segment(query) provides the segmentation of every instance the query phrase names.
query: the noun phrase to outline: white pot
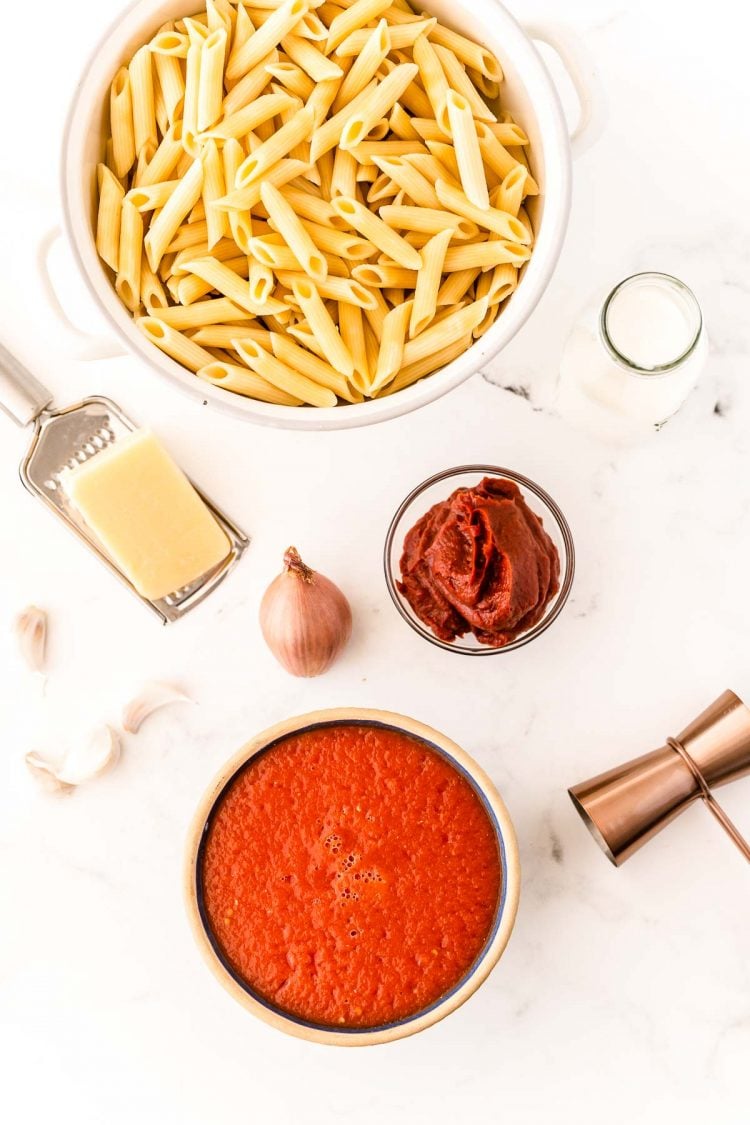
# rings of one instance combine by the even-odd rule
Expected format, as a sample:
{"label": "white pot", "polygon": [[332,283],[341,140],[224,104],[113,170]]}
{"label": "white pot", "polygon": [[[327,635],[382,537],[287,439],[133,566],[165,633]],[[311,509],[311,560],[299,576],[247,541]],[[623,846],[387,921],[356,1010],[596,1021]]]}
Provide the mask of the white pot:
{"label": "white pot", "polygon": [[[180,18],[196,7],[187,0],[138,0],[113,25],[96,48],[73,98],[63,144],[62,192],[65,223],[69,240],[89,288],[124,344],[176,387],[229,413],[259,423],[288,428],[329,430],[364,425],[402,415],[440,397],[475,373],[506,345],[531,314],[549,281],[561,250],[569,217],[571,186],[571,142],[557,91],[531,37],[549,42],[565,61],[581,102],[581,120],[573,138],[574,146],[590,140],[599,122],[586,87],[594,76],[571,62],[570,41],[547,28],[524,31],[497,0],[428,0],[427,8],[444,23],[486,45],[500,60],[506,77],[501,89],[502,104],[529,134],[534,172],[541,193],[529,209],[536,233],[535,250],[514,294],[490,330],[449,366],[390,397],[328,409],[282,407],[257,402],[203,382],[146,341],[121,303],[94,248],[96,166],[102,157],[109,85],[115,73],[166,20]],[[104,353],[92,347],[87,357]],[[111,342],[106,354],[113,354]]]}

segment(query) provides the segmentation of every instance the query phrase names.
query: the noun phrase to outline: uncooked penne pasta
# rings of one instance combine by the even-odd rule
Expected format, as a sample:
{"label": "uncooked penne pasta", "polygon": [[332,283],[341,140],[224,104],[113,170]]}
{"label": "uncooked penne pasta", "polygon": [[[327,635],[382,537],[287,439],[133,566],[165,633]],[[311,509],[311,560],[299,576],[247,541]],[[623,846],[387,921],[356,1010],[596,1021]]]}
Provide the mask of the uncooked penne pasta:
{"label": "uncooked penne pasta", "polygon": [[375,29],[367,33],[367,38],[355,62],[342,82],[332,108],[335,113],[345,107],[375,77],[391,47],[388,25],[385,20],[380,20]]}
{"label": "uncooked penne pasta", "polygon": [[421,262],[419,253],[377,216],[356,200],[350,197],[340,197],[330,202],[334,210],[356,230],[400,265],[408,269],[419,269]]}
{"label": "uncooked penne pasta", "polygon": [[453,90],[449,90],[446,97],[447,113],[463,190],[468,200],[478,208],[484,210],[489,209],[489,193],[476,128],[469,103]]}
{"label": "uncooked penne pasta", "polygon": [[413,306],[412,300],[401,303],[391,309],[384,318],[382,334],[374,377],[369,391],[376,393],[395,377],[401,367],[407,330]]}
{"label": "uncooked penne pasta", "polygon": [[237,81],[261,60],[272,49],[278,46],[281,40],[298,25],[301,19],[307,14],[308,6],[306,0],[287,0],[256,30],[230,59],[226,71],[226,77],[229,82]]}
{"label": "uncooked penne pasta", "polygon": [[136,155],[130,75],[128,68],[122,66],[115,76],[110,89],[110,124],[114,170],[117,177],[121,179],[128,173],[134,162]]}
{"label": "uncooked penne pasta", "polygon": [[274,410],[357,402],[401,390],[453,360],[491,327],[516,287],[532,251],[533,227],[523,199],[539,192],[530,170],[528,134],[497,101],[503,72],[489,51],[400,0],[208,0],[197,14],[165,23],[116,73],[106,94],[110,132],[103,137],[104,162],[97,169],[96,245],[117,292],[148,341],[222,393],[254,397]]}
{"label": "uncooked penne pasta", "polygon": [[421,252],[422,265],[418,272],[409,325],[409,339],[413,338],[425,330],[433,319],[437,310],[437,298],[441,282],[444,261],[453,232],[450,228],[432,236]]}
{"label": "uncooked penne pasta", "polygon": [[275,228],[282,236],[305,272],[316,281],[323,281],[327,275],[327,264],[325,258],[313,241],[308,232],[291,206],[278,189],[269,183],[262,183],[261,188],[261,199]]}
{"label": "uncooked penne pasta", "polygon": [[144,146],[149,142],[156,147],[158,140],[154,103],[154,96],[152,58],[149,47],[145,45],[138,50],[129,64],[129,74],[133,113],[133,123],[135,154],[139,155]]}
{"label": "uncooked penne pasta", "polygon": [[[159,317],[141,317],[136,320],[136,324],[146,337],[162,351],[184,366],[195,372],[215,361],[213,354],[196,344],[181,332],[169,325]],[[164,313],[172,310],[160,310]]]}
{"label": "uncooked penne pasta", "polygon": [[[301,404],[303,400],[285,392],[245,366],[219,361],[212,361],[197,371],[198,377],[207,382],[233,392],[265,402],[277,405],[293,406]],[[209,355],[209,361],[213,358]]]}
{"label": "uncooked penne pasta", "polygon": [[125,193],[120,181],[106,165],[100,163],[97,169],[99,200],[97,216],[96,245],[97,253],[116,274],[119,268],[119,255],[122,205]]}
{"label": "uncooked penne pasta", "polygon": [[152,222],[144,241],[147,255],[152,270],[156,271],[163,255],[181,223],[200,197],[203,183],[203,167],[201,159],[196,159],[187,174],[170,196],[163,208]]}
{"label": "uncooked penne pasta", "polygon": [[324,304],[313,282],[295,280],[292,286],[292,291],[305,316],[310,329],[332,366],[348,378],[352,376],[354,368],[352,357],[342,340],[331,316]]}
{"label": "uncooked penne pasta", "polygon": [[489,197],[487,208],[483,209],[471,202],[463,192],[451,186],[442,180],[438,180],[435,185],[436,192],[440,201],[446,209],[463,216],[476,224],[493,232],[501,238],[527,245],[530,241],[529,234],[521,222],[513,215],[489,206]]}
{"label": "uncooked penne pasta", "polygon": [[336,405],[336,394],[328,388],[322,386],[292,368],[252,340],[237,341],[237,352],[249,367],[275,386],[311,405],[323,407]]}

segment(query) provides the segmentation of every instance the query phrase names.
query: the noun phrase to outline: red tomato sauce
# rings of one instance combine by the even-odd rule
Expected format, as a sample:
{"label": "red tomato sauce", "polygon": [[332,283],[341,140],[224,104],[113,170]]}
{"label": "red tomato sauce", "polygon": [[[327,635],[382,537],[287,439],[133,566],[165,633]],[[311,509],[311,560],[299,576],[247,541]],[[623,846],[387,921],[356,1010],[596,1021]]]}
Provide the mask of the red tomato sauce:
{"label": "red tomato sauce", "polygon": [[215,940],[226,962],[254,991],[284,1011],[316,1024],[371,1028],[399,1020],[426,1008],[459,982],[481,952],[493,926],[503,878],[496,835],[484,804],[466,778],[440,755],[419,740],[391,728],[349,723],[315,728],[287,738],[249,763],[233,780],[214,811],[204,843],[201,872],[204,908]]}

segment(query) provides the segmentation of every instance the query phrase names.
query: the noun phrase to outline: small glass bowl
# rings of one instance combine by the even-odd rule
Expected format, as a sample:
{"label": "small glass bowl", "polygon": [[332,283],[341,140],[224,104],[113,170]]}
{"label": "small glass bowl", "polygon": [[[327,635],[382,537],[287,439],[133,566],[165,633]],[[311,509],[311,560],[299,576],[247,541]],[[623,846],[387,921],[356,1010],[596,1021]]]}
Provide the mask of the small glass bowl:
{"label": "small glass bowl", "polygon": [[[386,584],[393,603],[404,620],[421,636],[430,643],[447,651],[474,656],[492,655],[518,649],[543,633],[560,614],[570,593],[575,569],[575,553],[571,531],[562,511],[546,491],[529,479],[509,469],[490,465],[463,465],[437,473],[413,489],[397,509],[387,532],[384,550],[384,565]],[[397,584],[401,577],[400,561],[406,534],[433,505],[446,499],[459,487],[475,487],[486,476],[507,478],[517,484],[529,508],[542,520],[545,530],[557,548],[560,558],[560,588],[548,604],[542,617],[533,627],[508,644],[498,647],[482,644],[470,632],[453,642],[442,641],[418,618],[407,601],[399,591]]]}

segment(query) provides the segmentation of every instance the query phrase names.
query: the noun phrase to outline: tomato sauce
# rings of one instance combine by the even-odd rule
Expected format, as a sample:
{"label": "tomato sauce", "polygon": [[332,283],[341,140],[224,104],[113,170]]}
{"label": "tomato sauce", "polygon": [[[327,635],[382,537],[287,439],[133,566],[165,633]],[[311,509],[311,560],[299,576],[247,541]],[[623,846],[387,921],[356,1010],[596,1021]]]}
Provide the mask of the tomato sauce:
{"label": "tomato sauce", "polygon": [[445,759],[419,740],[393,728],[347,723],[318,727],[290,736],[254,759],[234,778],[213,812],[202,851],[201,871],[204,911],[224,960],[251,989],[280,1009],[312,1023],[329,1026],[374,1027],[400,1020],[428,1007],[461,980],[481,952],[493,927],[503,876],[496,835],[486,808],[469,781]]}

